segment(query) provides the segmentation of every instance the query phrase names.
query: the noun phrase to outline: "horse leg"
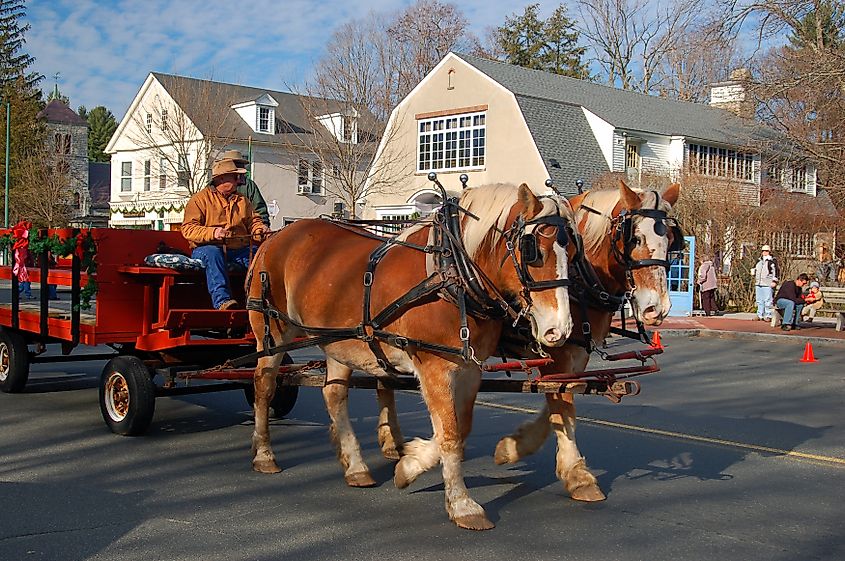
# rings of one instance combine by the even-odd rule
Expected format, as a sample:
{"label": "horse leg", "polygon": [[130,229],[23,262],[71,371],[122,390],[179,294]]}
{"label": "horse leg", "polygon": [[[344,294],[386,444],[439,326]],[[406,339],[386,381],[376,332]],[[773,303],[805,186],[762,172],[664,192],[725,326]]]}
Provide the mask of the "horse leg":
{"label": "horse leg", "polygon": [[348,384],[352,369],[331,358],[327,358],[327,377],[326,384],[323,389],[323,396],[331,420],[330,435],[335,446],[338,458],[344,469],[344,476],[348,485],[352,487],[371,487],[377,484],[371,476],[369,470],[362,457],[359,444],[352,428],[348,412]]}
{"label": "horse leg", "polygon": [[377,389],[377,395],[379,406],[379,415],[377,432],[379,444],[383,455],[386,459],[397,460],[401,458],[403,445],[404,441],[399,424],[396,410],[395,395],[393,389]]}
{"label": "horse leg", "polygon": [[495,450],[494,459],[496,464],[514,463],[523,458],[538,451],[550,433],[549,410],[548,406],[544,406],[537,417],[520,425],[513,434],[503,437],[498,443]]}
{"label": "horse leg", "polygon": [[[489,529],[495,526],[487,518],[482,507],[470,497],[465,484],[461,467],[464,444],[462,433],[462,424],[466,424],[466,419],[459,421],[462,407],[455,397],[464,398],[471,394],[472,385],[480,384],[480,371],[475,367],[459,369],[452,364],[440,359],[435,359],[423,364],[420,370],[420,380],[422,393],[430,413],[441,460],[444,485],[445,505],[448,515],[459,527],[477,530]],[[467,388],[460,388],[461,384],[472,384]],[[405,455],[399,465],[405,461]]]}
{"label": "horse leg", "polygon": [[259,358],[254,377],[255,391],[254,410],[255,422],[252,440],[253,470],[263,473],[277,473],[281,471],[276,462],[271,446],[269,434],[269,404],[276,391],[276,379],[279,367],[284,355],[280,353],[267,357]]}
{"label": "horse leg", "polygon": [[595,477],[588,469],[584,457],[581,456],[576,444],[575,435],[576,418],[574,402],[574,396],[568,392],[563,393],[546,394],[550,424],[555,433],[557,442],[556,465],[556,474],[563,482],[572,499],[589,502],[601,501],[607,498],[601,490]]}

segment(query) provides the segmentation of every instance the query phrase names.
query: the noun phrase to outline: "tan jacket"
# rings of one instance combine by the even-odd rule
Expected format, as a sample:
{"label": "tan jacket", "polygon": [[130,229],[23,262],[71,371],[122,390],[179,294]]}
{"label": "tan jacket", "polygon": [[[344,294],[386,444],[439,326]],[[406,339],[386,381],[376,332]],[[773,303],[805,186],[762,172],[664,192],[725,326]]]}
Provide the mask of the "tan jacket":
{"label": "tan jacket", "polygon": [[[237,249],[249,245],[251,235],[257,234],[265,229],[260,216],[256,214],[252,205],[245,197],[236,191],[228,199],[219,194],[213,186],[209,185],[194,195],[186,205],[181,232],[193,248],[199,245],[216,244],[221,245],[225,244],[228,248]],[[229,228],[229,236],[224,240],[214,240],[214,230],[217,227]]]}

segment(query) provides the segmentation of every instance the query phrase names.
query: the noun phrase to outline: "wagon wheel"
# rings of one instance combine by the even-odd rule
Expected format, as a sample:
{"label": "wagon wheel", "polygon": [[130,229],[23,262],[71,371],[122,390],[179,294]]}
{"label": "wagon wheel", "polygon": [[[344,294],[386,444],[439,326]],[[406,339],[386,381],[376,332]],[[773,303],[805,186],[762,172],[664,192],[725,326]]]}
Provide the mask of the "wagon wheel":
{"label": "wagon wheel", "polygon": [[[298,397],[299,386],[283,386],[277,384],[276,391],[270,402],[270,406],[273,411],[273,416],[277,418],[281,418],[287,415],[294,407]],[[244,386],[244,394],[247,401],[251,407],[254,406],[254,384],[249,384]],[[288,354],[285,354],[281,364],[292,364],[293,361]]]}
{"label": "wagon wheel", "polygon": [[21,335],[15,331],[0,328],[0,391],[8,393],[17,393],[23,390],[27,382],[29,374],[29,357],[27,344]]}
{"label": "wagon wheel", "polygon": [[153,416],[155,407],[155,389],[149,369],[135,356],[119,356],[111,359],[106,365],[101,376],[99,392],[100,406],[103,418],[113,433],[126,436],[142,435],[148,428]]}

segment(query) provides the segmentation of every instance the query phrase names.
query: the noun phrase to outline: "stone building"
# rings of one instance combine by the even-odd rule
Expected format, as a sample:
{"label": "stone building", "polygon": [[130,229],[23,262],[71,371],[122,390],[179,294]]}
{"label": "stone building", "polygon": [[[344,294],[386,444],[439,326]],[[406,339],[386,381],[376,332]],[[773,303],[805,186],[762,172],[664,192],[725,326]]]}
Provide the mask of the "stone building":
{"label": "stone building", "polygon": [[67,175],[67,187],[72,192],[70,218],[74,219],[87,215],[90,207],[90,196],[88,190],[88,123],[59,99],[54,99],[37,115],[45,122],[47,129],[47,147],[54,159],[57,171]]}

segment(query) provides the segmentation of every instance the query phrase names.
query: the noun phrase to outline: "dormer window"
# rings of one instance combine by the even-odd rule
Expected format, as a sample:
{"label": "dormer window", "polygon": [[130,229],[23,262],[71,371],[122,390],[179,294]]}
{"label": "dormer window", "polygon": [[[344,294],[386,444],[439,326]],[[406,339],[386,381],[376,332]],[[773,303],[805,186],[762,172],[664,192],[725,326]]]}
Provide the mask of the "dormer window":
{"label": "dormer window", "polygon": [[273,111],[270,107],[258,106],[257,125],[257,132],[273,133],[274,132],[271,128],[271,123],[273,122],[272,115]]}
{"label": "dormer window", "polygon": [[336,113],[324,115],[317,118],[339,142],[354,144],[358,143],[358,112],[354,109],[350,109],[340,113]]}

